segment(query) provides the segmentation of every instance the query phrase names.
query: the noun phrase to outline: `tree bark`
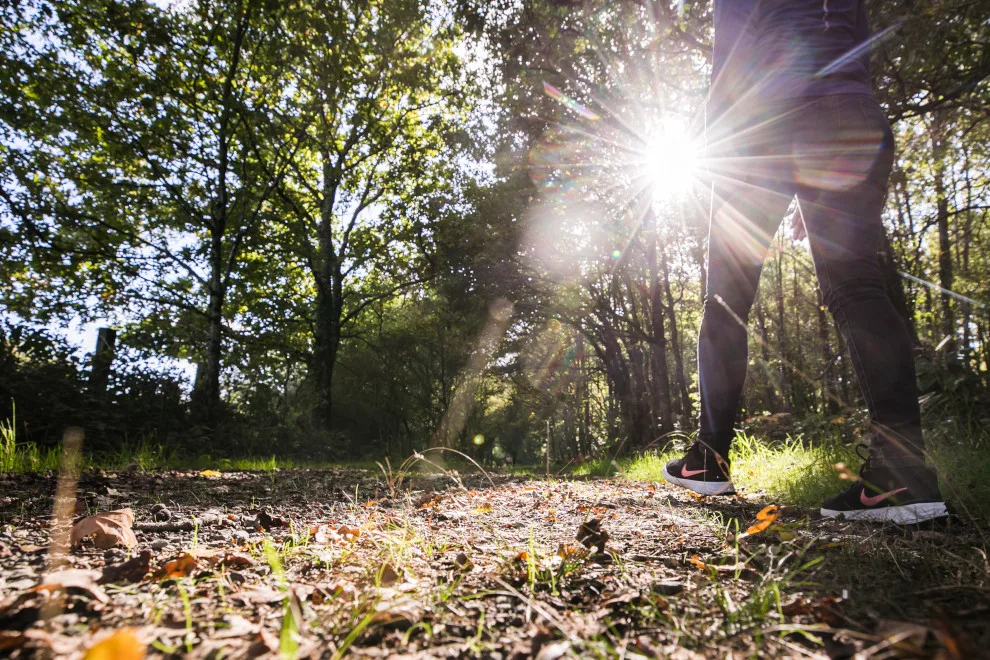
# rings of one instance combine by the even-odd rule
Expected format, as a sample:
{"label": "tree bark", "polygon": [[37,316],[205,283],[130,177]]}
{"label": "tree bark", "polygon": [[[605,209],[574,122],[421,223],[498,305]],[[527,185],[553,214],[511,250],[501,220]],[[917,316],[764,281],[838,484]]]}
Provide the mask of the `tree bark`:
{"label": "tree bark", "polygon": [[669,373],[667,361],[667,341],[664,320],[664,300],[659,278],[658,255],[661,249],[655,217],[652,210],[646,214],[645,222],[648,223],[646,253],[650,278],[649,299],[651,330],[650,350],[652,393],[653,423],[658,431],[658,435],[663,435],[673,430],[673,420]]}
{"label": "tree bark", "polygon": [[220,377],[223,351],[222,338],[224,313],[223,309],[227,294],[224,247],[229,221],[230,203],[227,177],[230,166],[230,144],[234,110],[234,82],[239,70],[245,36],[250,19],[250,8],[245,11],[239,1],[236,14],[240,17],[233,41],[231,60],[224,79],[221,104],[222,109],[217,130],[218,147],[217,160],[217,193],[212,206],[208,260],[210,271],[208,290],[209,294],[207,309],[207,346],[201,398],[206,424],[217,432],[220,420]]}
{"label": "tree bark", "polygon": [[944,112],[938,111],[933,119],[931,132],[933,159],[933,173],[936,198],[936,217],[939,241],[938,262],[940,285],[944,291],[941,295],[942,317],[941,329],[943,336],[951,338],[947,347],[947,353],[953,353],[956,347],[955,336],[956,328],[952,298],[946,291],[952,291],[954,283],[949,225],[948,196],[945,184],[945,155],[947,148],[945,132],[945,122]]}
{"label": "tree bark", "polygon": [[671,348],[674,359],[675,372],[674,377],[679,399],[679,411],[682,423],[687,427],[691,422],[693,415],[692,404],[689,393],[684,369],[683,350],[680,340],[680,336],[670,283],[669,266],[666,252],[661,248],[660,253],[660,262],[663,279],[663,285],[666,301],[666,311],[670,324],[670,336]]}

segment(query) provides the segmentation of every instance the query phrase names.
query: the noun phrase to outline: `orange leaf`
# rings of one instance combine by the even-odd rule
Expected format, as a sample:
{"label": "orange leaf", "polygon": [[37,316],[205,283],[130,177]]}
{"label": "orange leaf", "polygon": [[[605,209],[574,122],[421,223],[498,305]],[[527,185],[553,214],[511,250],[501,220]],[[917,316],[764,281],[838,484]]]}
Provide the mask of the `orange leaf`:
{"label": "orange leaf", "polygon": [[758,522],[747,529],[743,536],[747,536],[760,533],[767,529],[777,518],[780,514],[778,505],[770,505],[761,510],[757,515]]}
{"label": "orange leaf", "polygon": [[104,639],[93,646],[85,653],[84,660],[143,660],[146,652],[146,646],[135,635],[131,629],[125,628]]}
{"label": "orange leaf", "polygon": [[188,553],[182,553],[176,558],[165,563],[155,575],[155,579],[175,579],[189,576],[198,566],[196,558],[192,555]]}
{"label": "orange leaf", "polygon": [[349,527],[345,524],[339,527],[335,532],[347,541],[354,541],[360,536],[361,532],[360,528],[353,527]]}
{"label": "orange leaf", "polygon": [[138,542],[132,530],[134,516],[131,508],[106,512],[85,517],[74,524],[70,536],[71,543],[74,547],[87,538],[92,538],[96,547],[102,549],[109,549],[119,545],[129,548],[136,546]]}
{"label": "orange leaf", "polygon": [[694,554],[690,559],[690,563],[700,569],[706,569],[707,565],[703,562],[697,554]]}

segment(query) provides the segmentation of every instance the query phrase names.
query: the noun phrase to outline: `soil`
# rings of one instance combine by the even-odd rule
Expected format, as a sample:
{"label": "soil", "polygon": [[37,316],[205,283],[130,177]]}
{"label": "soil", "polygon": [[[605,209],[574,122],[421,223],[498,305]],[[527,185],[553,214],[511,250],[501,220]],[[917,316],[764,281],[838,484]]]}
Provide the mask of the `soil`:
{"label": "soil", "polygon": [[[702,499],[667,485],[619,480],[441,474],[389,480],[362,470],[285,470],[268,472],[85,473],[79,478],[66,520],[54,520],[56,478],[36,475],[0,475],[0,656],[39,657],[133,657],[125,651],[98,655],[127,635],[135,652],[178,657],[464,657],[553,659],[563,657],[826,657],[981,657],[990,646],[990,574],[985,528],[959,518],[927,530],[823,520],[813,511],[789,507],[773,508],[757,495]],[[118,537],[90,534],[65,554],[56,550],[72,524],[91,514],[131,508],[135,545],[106,548]]]}

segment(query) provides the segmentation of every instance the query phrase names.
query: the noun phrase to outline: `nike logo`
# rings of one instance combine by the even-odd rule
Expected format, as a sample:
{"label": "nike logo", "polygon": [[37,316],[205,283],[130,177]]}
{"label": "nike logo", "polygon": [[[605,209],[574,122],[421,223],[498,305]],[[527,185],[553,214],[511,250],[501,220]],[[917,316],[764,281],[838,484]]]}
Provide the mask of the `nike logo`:
{"label": "nike logo", "polygon": [[874,506],[886,499],[900,492],[907,490],[906,486],[898,489],[879,494],[875,496],[867,496],[865,489],[861,490],[860,501],[865,506]]}
{"label": "nike logo", "polygon": [[681,476],[687,478],[706,472],[706,469],[696,470],[687,470],[686,465],[682,467]]}

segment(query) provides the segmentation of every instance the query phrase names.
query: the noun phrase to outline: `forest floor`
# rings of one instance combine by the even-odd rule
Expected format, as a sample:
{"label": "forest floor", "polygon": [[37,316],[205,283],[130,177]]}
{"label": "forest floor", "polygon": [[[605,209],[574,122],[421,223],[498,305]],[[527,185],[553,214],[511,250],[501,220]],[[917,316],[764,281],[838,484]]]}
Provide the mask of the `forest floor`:
{"label": "forest floor", "polygon": [[[57,499],[55,476],[0,474],[0,656],[119,658],[162,655],[211,658],[284,657],[482,657],[494,658],[646,657],[981,657],[990,647],[990,569],[986,528],[960,517],[923,529],[822,520],[814,509],[774,505],[763,493],[704,499],[665,484],[624,479],[439,474],[388,480],[367,470],[317,470],[85,473]],[[76,535],[86,537],[66,555],[51,550],[83,516],[120,509],[133,510],[133,528],[125,516],[107,518]],[[56,499],[69,503],[64,521],[52,514]],[[118,541],[132,547],[95,548]]]}

